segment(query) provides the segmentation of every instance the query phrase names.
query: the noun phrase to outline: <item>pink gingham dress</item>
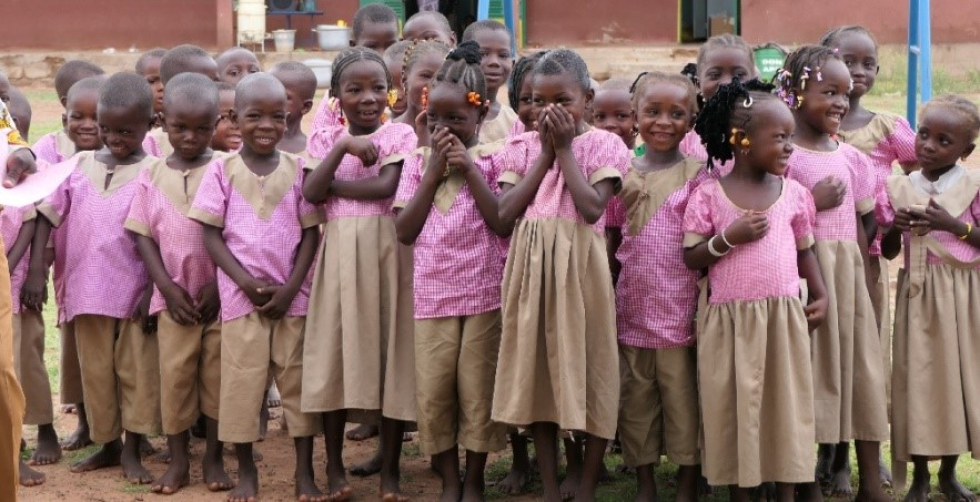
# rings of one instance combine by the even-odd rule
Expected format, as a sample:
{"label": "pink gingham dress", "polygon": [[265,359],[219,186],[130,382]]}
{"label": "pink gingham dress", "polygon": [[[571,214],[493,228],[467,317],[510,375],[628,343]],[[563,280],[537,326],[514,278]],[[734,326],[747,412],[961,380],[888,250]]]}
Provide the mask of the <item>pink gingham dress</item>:
{"label": "pink gingham dress", "polygon": [[818,152],[796,146],[789,160],[786,176],[800,183],[808,190],[812,190],[816,184],[830,175],[845,183],[845,195],[843,203],[837,207],[817,212],[814,236],[817,241],[826,240],[837,240],[856,241],[857,233],[855,213],[866,214],[874,209],[875,201],[874,177],[866,175],[871,172],[870,159],[855,148],[844,143],[840,143],[836,151],[830,152]]}
{"label": "pink gingham dress", "polygon": [[[221,228],[223,237],[231,252],[246,271],[256,279],[274,284],[286,284],[293,270],[295,257],[304,229],[317,226],[321,221],[317,208],[302,198],[303,170],[304,160],[300,157],[280,151],[280,165],[270,174],[261,178],[252,172],[238,154],[212,161],[208,166],[189,213],[191,218],[205,224]],[[256,308],[230,277],[219,269],[217,271],[222,321],[227,322],[252,313]],[[307,314],[310,284],[307,278],[287,311],[286,316],[299,317]]]}
{"label": "pink gingham dress", "polygon": [[157,159],[148,156],[138,163],[116,167],[108,189],[104,188],[108,167],[95,159],[95,152],[80,152],[69,161],[77,163],[75,170],[57,190],[37,207],[37,211],[63,232],[64,269],[64,320],[69,321],[82,314],[99,315],[120,319],[131,318],[150,280],[137,249],[135,236],[124,229],[124,223],[137,189],[139,174]]}
{"label": "pink gingham dress", "polygon": [[[35,219],[36,211],[33,204],[19,208],[7,207],[0,210],[0,235],[2,235],[5,246],[5,253],[9,253],[16,241],[24,223]],[[21,313],[22,308],[20,298],[21,292],[25,282],[30,259],[30,245],[16,267],[10,275],[11,285],[11,295],[13,314],[17,315]]]}
{"label": "pink gingham dress", "polygon": [[144,138],[142,146],[146,153],[155,157],[164,158],[173,153],[173,148],[169,141],[167,133],[161,128],[154,128],[149,131]]}
{"label": "pink gingham dress", "polygon": [[[765,211],[769,222],[769,231],[762,239],[738,246],[709,268],[708,276],[711,287],[710,305],[784,297],[800,297],[800,277],[797,262],[797,251],[812,246],[815,218],[813,201],[809,191],[792,179],[784,178],[782,191],[776,202]],[[690,197],[683,221],[686,244],[709,239],[723,231],[746,212],[732,203],[717,180],[706,180]]]}
{"label": "pink gingham dress", "polygon": [[[414,314],[416,319],[474,315],[500,309],[500,287],[504,265],[501,255],[501,239],[488,227],[479,210],[467,181],[453,180],[462,183],[448,211],[444,213],[433,204],[423,228],[414,244]],[[394,205],[403,208],[414,196],[419,187],[428,156],[419,151],[412,154],[405,162]],[[493,192],[499,193],[496,180],[501,172],[500,156],[480,146],[470,150],[474,165]],[[450,186],[448,180],[441,189]],[[450,176],[463,177],[457,173]]]}
{"label": "pink gingham dress", "polygon": [[75,147],[68,137],[66,132],[62,130],[44,135],[32,146],[32,150],[38,160],[42,160],[50,164],[54,164],[59,163],[71,157],[75,152]]}
{"label": "pink gingham dress", "polygon": [[[694,158],[703,162],[707,162],[709,156],[700,136],[692,129],[685,136],[679,145],[679,149],[684,155]],[[731,172],[734,166],[734,158],[723,163],[719,161],[715,160],[713,168],[718,171],[721,175],[725,175]]]}
{"label": "pink gingham dress", "polygon": [[[137,190],[124,226],[136,234],[150,238],[157,243],[164,266],[170,278],[190,295],[191,299],[197,299],[202,289],[216,280],[216,266],[204,245],[202,225],[187,216],[208,166],[203,166],[183,171],[168,167],[165,159],[160,159],[142,172],[137,182]],[[150,314],[155,315],[167,308],[166,301],[155,284],[150,306]]]}
{"label": "pink gingham dress", "polygon": [[[630,209],[625,201],[633,201],[634,207],[648,203],[651,196],[647,191],[657,189],[646,184],[645,178],[662,172],[640,172],[634,168],[629,171],[623,190],[610,204],[607,226],[622,229],[622,242],[616,253],[621,269],[616,289],[617,324],[618,340],[621,345],[649,349],[669,349],[694,345],[695,341],[692,325],[697,307],[699,271],[690,271],[683,262],[683,220],[690,196],[695,189],[708,179],[713,179],[717,176],[702,165],[693,175],[671,193],[655,195],[665,198],[657,210],[643,226],[641,232],[634,235],[629,228]],[[667,169],[684,171],[688,166],[688,162],[682,162]],[[631,183],[631,179],[638,179],[638,184]]]}

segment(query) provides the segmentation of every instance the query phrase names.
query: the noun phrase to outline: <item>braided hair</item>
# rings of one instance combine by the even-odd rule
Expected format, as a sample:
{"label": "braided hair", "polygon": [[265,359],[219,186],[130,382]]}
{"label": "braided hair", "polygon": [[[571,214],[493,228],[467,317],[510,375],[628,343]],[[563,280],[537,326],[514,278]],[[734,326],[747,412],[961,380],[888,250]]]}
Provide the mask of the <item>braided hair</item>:
{"label": "braided hair", "polygon": [[484,74],[480,66],[481,60],[480,48],[479,44],[471,40],[462,43],[449,52],[444,63],[429,85],[430,90],[444,83],[451,83],[462,86],[467,93],[473,92],[477,94],[482,106],[489,101]]}
{"label": "braided hair", "polygon": [[733,129],[746,129],[751,120],[755,102],[778,99],[771,92],[773,86],[754,79],[744,83],[734,78],[731,83],[720,85],[716,94],[710,98],[699,113],[694,128],[708,152],[708,167],[712,169],[714,160],[725,162],[735,157],[732,143]]}
{"label": "braided hair", "polygon": [[569,49],[555,49],[548,52],[542,56],[534,66],[531,72],[532,76],[543,75],[567,75],[572,76],[581,87],[582,92],[588,92],[592,87],[591,80],[587,65],[580,55]]}
{"label": "braided hair", "polygon": [[435,40],[413,40],[405,51],[402,70],[402,87],[407,89],[407,82],[408,76],[415,64],[424,57],[430,54],[435,54],[441,57],[447,56],[450,52],[450,47],[439,41]]}
{"label": "braided hair", "polygon": [[[751,48],[741,37],[731,34],[724,34],[711,37],[700,47],[697,58],[695,69],[704,68],[704,62],[707,55],[712,49],[727,48],[734,48],[744,51],[747,58],[750,63],[754,63],[754,54]],[[685,71],[689,68],[685,66]]]}
{"label": "braided hair", "polygon": [[963,125],[969,133],[971,141],[975,141],[980,133],[980,112],[975,104],[971,101],[958,95],[949,94],[945,94],[934,98],[923,105],[919,115],[924,115],[926,111],[935,108],[942,108],[945,113],[959,116],[963,121]]}
{"label": "braided hair", "polygon": [[696,99],[697,91],[694,85],[688,77],[682,74],[665,73],[657,71],[641,73],[632,84],[629,90],[632,96],[632,104],[634,109],[639,113],[638,107],[640,98],[649,86],[663,83],[676,86],[686,91],[691,107],[690,111],[692,115],[696,113],[697,109],[697,103]]}
{"label": "braided hair", "polygon": [[381,56],[375,51],[361,47],[353,47],[345,50],[336,56],[333,62],[330,89],[333,96],[338,98],[341,79],[344,72],[351,64],[362,61],[369,61],[376,62],[383,70],[386,78],[387,86],[390,90],[392,84],[390,73]]}
{"label": "braided hair", "polygon": [[870,31],[866,27],[859,25],[845,25],[833,29],[824,34],[820,40],[818,45],[834,48],[838,45],[841,37],[848,34],[859,34],[868,37],[872,42],[877,53],[879,47],[876,39]]}
{"label": "braided hair", "polygon": [[539,51],[519,59],[514,65],[508,79],[507,85],[508,91],[508,101],[512,109],[516,111],[519,107],[520,101],[520,92],[527,75],[528,75],[535,65],[548,51]]}
{"label": "braided hair", "polygon": [[776,87],[776,93],[792,109],[798,109],[802,103],[802,93],[805,89],[806,81],[813,77],[817,81],[822,80],[821,69],[828,60],[840,60],[840,57],[834,49],[820,45],[804,45],[787,56],[783,68],[778,71],[773,78],[773,83]]}

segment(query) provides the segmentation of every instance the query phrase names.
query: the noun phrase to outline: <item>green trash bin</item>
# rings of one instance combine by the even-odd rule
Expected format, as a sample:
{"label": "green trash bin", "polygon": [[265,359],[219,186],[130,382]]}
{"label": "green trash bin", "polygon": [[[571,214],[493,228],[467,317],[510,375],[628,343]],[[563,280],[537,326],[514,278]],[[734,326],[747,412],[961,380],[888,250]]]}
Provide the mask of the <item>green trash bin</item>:
{"label": "green trash bin", "polygon": [[760,80],[767,82],[771,81],[777,71],[783,67],[787,54],[786,50],[774,43],[770,43],[761,46],[757,46],[754,50],[754,56],[756,67],[758,68]]}

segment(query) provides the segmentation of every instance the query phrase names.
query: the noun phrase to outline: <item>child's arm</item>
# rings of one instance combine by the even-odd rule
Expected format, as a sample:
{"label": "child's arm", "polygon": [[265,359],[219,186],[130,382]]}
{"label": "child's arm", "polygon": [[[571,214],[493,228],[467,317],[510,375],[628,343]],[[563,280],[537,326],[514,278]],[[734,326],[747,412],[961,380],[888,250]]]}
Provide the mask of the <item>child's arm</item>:
{"label": "child's arm", "polygon": [[596,222],[601,218],[609,200],[616,193],[616,186],[613,180],[603,180],[592,186],[582,172],[571,148],[572,141],[575,136],[576,124],[569,112],[561,107],[549,107],[549,112],[545,119],[550,125],[554,132],[553,137],[556,159],[562,172],[565,182],[576,208],[586,222],[592,224]]}
{"label": "child's arm", "polygon": [[258,291],[262,294],[271,296],[268,302],[260,306],[258,310],[263,316],[273,319],[280,319],[286,314],[294,298],[301,288],[304,281],[314,260],[319,234],[318,228],[315,226],[303,229],[301,240],[298,246],[293,269],[286,283],[282,285],[272,285],[260,287]]}
{"label": "child's arm", "polygon": [[543,149],[524,177],[514,185],[507,183],[501,183],[501,193],[498,212],[502,224],[507,228],[512,230],[517,220],[526,210],[533,200],[545,175],[555,160],[554,152],[548,149]]}
{"label": "child's arm", "polygon": [[35,218],[27,221],[23,222],[16,239],[7,254],[8,266],[10,273],[14,271],[25,254],[33,239],[36,225]]}
{"label": "child's arm", "polygon": [[143,261],[153,282],[164,296],[169,313],[178,324],[185,325],[193,325],[201,319],[199,313],[195,310],[193,300],[188,293],[173,280],[167,272],[161,256],[159,246],[152,238],[142,235],[137,235],[137,246]]}
{"label": "child's arm", "polygon": [[241,289],[255,306],[265,305],[271,299],[271,295],[260,291],[270,285],[256,279],[247,272],[234,256],[223,239],[222,228],[203,223],[204,243],[206,248],[217,266],[234,281],[237,286]]}
{"label": "child's arm", "polygon": [[877,233],[874,211],[863,215],[856,213],[856,219],[857,241],[864,265],[866,284],[870,295],[874,291],[875,285],[871,274],[870,259],[871,261],[869,247],[873,237],[867,232],[870,231]]}
{"label": "child's arm", "polygon": [[22,304],[32,309],[40,310],[47,299],[47,288],[46,284],[48,267],[44,256],[52,225],[46,216],[39,213],[35,220],[35,226],[33,239],[31,243],[31,252],[29,258],[28,274],[23,287],[21,297]]}
{"label": "child's arm", "polygon": [[818,262],[811,248],[798,251],[798,267],[800,276],[806,280],[809,293],[810,301],[804,308],[808,326],[811,331],[817,328],[824,321],[829,303],[826,287],[821,274]]}
{"label": "child's arm", "polygon": [[[925,220],[929,229],[944,231],[951,233],[973,247],[980,249],[980,232],[977,228],[958,219],[949,214],[943,207],[939,205],[931,198],[926,209],[923,213],[916,213],[915,216]],[[896,213],[896,224],[898,218]]]}
{"label": "child's arm", "polygon": [[350,154],[359,158],[366,167],[378,162],[378,150],[368,138],[347,136],[340,140],[316,169],[307,175],[303,187],[303,195],[306,200],[315,204],[322,203],[331,195],[346,198],[365,200],[376,200],[391,197],[396,191],[400,176],[401,162],[389,164],[382,166],[378,176],[354,181],[337,180],[335,175],[345,155]]}
{"label": "child's arm", "polygon": [[612,227],[606,226],[606,235],[607,257],[614,286],[618,283],[618,279],[621,271],[622,265],[615,256],[622,242],[622,230],[618,227]]}
{"label": "child's arm", "polygon": [[[716,234],[694,246],[684,249],[684,263],[690,270],[699,270],[710,267],[716,263],[736,246],[759,240],[767,234],[769,227],[768,219],[764,213],[749,212],[741,216],[720,233]],[[720,256],[716,256],[709,251],[709,243]],[[727,242],[733,246],[728,246]]]}

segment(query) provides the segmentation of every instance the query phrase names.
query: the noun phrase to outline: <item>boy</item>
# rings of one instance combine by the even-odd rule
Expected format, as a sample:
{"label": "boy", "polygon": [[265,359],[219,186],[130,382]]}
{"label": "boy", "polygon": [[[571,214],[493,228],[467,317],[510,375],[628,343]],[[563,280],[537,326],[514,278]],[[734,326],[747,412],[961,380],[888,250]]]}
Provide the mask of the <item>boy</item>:
{"label": "boy", "polygon": [[56,92],[63,107],[66,106],[67,94],[72,85],[82,79],[93,76],[102,75],[106,72],[100,67],[90,62],[81,60],[71,60],[64,63],[56,73],[54,83]]}
{"label": "boy", "polygon": [[[79,60],[71,60],[61,66],[55,76],[55,85],[59,100],[67,112],[69,91],[77,82],[90,77],[101,76],[105,74],[104,70],[90,62]],[[67,135],[67,129],[59,131],[42,136],[34,145],[34,150],[39,159],[52,163],[57,163],[71,157],[75,152],[74,145]],[[67,115],[63,115],[63,125]],[[63,395],[65,389],[61,389]]]}
{"label": "boy", "polygon": [[145,53],[136,61],[135,68],[136,73],[144,77],[154,93],[154,113],[157,117],[163,112],[163,83],[160,76],[160,67],[163,56],[167,53],[167,49],[158,48]]}
{"label": "boy", "polygon": [[[153,92],[144,79],[134,73],[119,73],[109,78],[100,90],[97,114],[103,148],[93,152],[81,152],[74,157],[75,170],[57,190],[38,206],[37,230],[32,244],[30,272],[33,281],[44,281],[44,249],[52,227],[63,227],[66,257],[65,276],[65,316],[67,321],[74,321],[81,376],[92,440],[102,445],[101,449],[71,467],[72,472],[84,472],[121,464],[126,478],[132,483],[149,483],[153,479],[141,462],[139,448],[142,435],[159,432],[159,374],[156,338],[148,335],[155,327],[146,313],[150,296],[149,281],[134,240],[122,227],[136,189],[135,177],[154,160],[143,152],[141,143],[152,121]],[[125,446],[120,439],[125,430]]]}
{"label": "boy", "polygon": [[[178,74],[186,72],[201,74],[216,82],[219,80],[217,63],[205,50],[197,46],[189,44],[185,44],[172,48],[162,58],[160,64],[160,78],[163,85],[164,96],[167,82]],[[173,151],[166,134],[162,128],[153,128],[146,137],[143,144],[143,149],[149,154],[161,158],[171,155]]]}
{"label": "boy", "polygon": [[254,53],[242,47],[233,47],[226,50],[217,57],[216,61],[218,69],[218,77],[220,81],[229,83],[235,85],[245,77],[250,74],[261,72],[262,70],[258,60]]}
{"label": "boy", "polygon": [[437,11],[420,11],[412,16],[406,21],[403,32],[403,40],[436,40],[445,44],[450,47],[455,47],[457,41],[455,32],[452,29],[447,18],[442,14]]}
{"label": "boy", "polygon": [[505,87],[513,67],[513,55],[511,51],[511,35],[506,26],[495,20],[485,20],[470,24],[463,33],[463,41],[476,41],[479,45],[482,58],[480,64],[485,76],[487,92],[486,98],[491,104],[488,114],[480,130],[480,141],[485,144],[505,140],[518,119],[516,112],[508,106],[502,106],[497,99],[500,88]]}
{"label": "boy", "polygon": [[242,147],[241,135],[236,122],[231,118],[234,111],[235,95],[235,86],[225,82],[219,82],[217,86],[219,93],[219,113],[215,130],[211,143],[211,148],[216,151],[227,152],[236,152]]}
{"label": "boy", "polygon": [[125,227],[135,234],[140,254],[154,284],[149,315],[159,315],[157,340],[159,345],[162,425],[172,457],[168,469],[150,488],[156,493],[173,494],[189,482],[189,430],[201,413],[205,416],[207,445],[203,460],[203,477],[210,491],[229,490],[233,484],[223,468],[221,444],[217,440],[218,395],[220,390],[220,324],[216,321],[219,308],[215,266],[204,246],[201,226],[186,216],[213,153],[209,147],[218,113],[218,91],[213,81],[199,74],[184,73],[176,76],[168,84],[163,117],[163,126],[175,151],[169,158],[155,160],[140,176]]}
{"label": "boy", "polygon": [[285,418],[296,449],[295,495],[304,500],[320,500],[324,497],[315,485],[312,464],[313,437],[319,430],[319,420],[300,411],[304,327],[310,287],[308,274],[318,242],[319,211],[302,197],[302,158],[276,150],[286,127],[286,92],[281,83],[269,74],[248,75],[237,87],[234,119],[238,122],[244,140],[240,153],[211,162],[188,215],[204,224],[204,243],[217,265],[222,324],[220,422],[219,437],[222,441],[235,443],[240,479],[228,498],[236,501],[254,500],[258,495],[258,475],[252,454],[252,443],[259,439],[259,411],[265,396],[266,380],[271,370],[282,394]]}
{"label": "boy", "polygon": [[302,121],[304,116],[311,111],[317,87],[316,77],[312,70],[302,63],[291,61],[285,61],[275,65],[269,73],[275,77],[282,83],[286,90],[287,96],[287,108],[286,129],[283,137],[278,146],[281,151],[297,154],[301,154],[306,151],[307,136],[302,130]]}
{"label": "boy", "polygon": [[631,151],[635,147],[637,133],[636,128],[636,118],[632,109],[632,96],[630,92],[631,83],[624,79],[611,79],[602,83],[595,95],[592,105],[593,114],[592,125],[597,128],[608,131],[620,137]]}

